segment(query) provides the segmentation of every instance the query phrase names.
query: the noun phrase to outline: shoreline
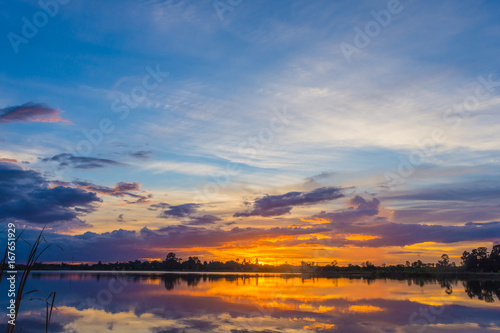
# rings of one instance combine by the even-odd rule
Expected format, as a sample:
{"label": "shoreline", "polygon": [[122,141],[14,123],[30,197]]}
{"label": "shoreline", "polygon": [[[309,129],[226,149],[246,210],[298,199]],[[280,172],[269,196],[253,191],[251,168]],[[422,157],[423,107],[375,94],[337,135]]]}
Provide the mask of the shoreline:
{"label": "shoreline", "polygon": [[[259,277],[274,276],[278,275],[283,276],[300,276],[310,278],[362,278],[381,279],[385,278],[396,279],[417,278],[440,279],[487,279],[500,280],[500,273],[468,272],[372,272],[276,272],[245,272],[223,271],[152,271],[130,270],[32,270],[32,273],[38,274],[42,273],[89,274],[122,274],[167,275],[200,275],[239,276],[248,276]],[[17,272],[22,273],[22,269]]]}

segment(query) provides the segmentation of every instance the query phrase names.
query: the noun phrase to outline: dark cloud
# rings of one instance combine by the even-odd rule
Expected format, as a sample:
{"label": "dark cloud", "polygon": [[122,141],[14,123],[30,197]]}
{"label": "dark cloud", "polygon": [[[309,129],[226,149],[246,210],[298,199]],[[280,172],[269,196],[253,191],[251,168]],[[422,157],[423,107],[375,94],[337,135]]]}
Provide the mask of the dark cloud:
{"label": "dark cloud", "polygon": [[344,197],[343,190],[342,188],[334,187],[322,187],[309,192],[291,192],[281,195],[266,195],[255,200],[251,209],[243,212],[236,212],[233,217],[263,216],[263,217],[284,215],[290,212],[294,206],[309,205],[333,200]]}
{"label": "dark cloud", "polygon": [[348,209],[335,212],[328,212],[323,211],[313,216],[315,218],[319,218],[328,220],[333,223],[351,223],[359,220],[364,217],[376,216],[379,212],[379,208],[380,202],[378,199],[374,198],[370,201],[365,200],[362,196],[356,196],[350,200],[351,207]]}
{"label": "dark cloud", "polygon": [[[174,225],[154,230],[146,227],[138,231],[120,229],[109,232],[100,233],[88,232],[78,235],[71,235],[59,234],[48,231],[44,236],[49,240],[61,246],[65,251],[61,254],[69,258],[75,257],[75,261],[105,261],[128,260],[139,258],[152,258],[165,255],[169,249],[188,249],[194,247],[202,247],[221,246],[233,241],[241,242],[257,240],[264,237],[276,237],[284,235],[298,235],[309,234],[311,230],[296,228],[273,228],[269,229],[249,228],[240,228],[236,227],[229,230],[224,230],[216,228],[207,228],[200,226]],[[61,253],[57,252],[44,253],[44,261],[60,260]],[[35,236],[35,232],[31,232],[26,235],[27,241]],[[315,231],[324,231],[327,229],[318,227]]]}
{"label": "dark cloud", "polygon": [[118,219],[117,217],[117,222],[125,222],[124,218],[124,214],[119,214]]}
{"label": "dark cloud", "polygon": [[0,124],[14,123],[19,122],[61,122],[72,123],[67,120],[60,117],[60,113],[64,112],[53,108],[47,105],[29,102],[22,105],[9,107],[0,109]]}
{"label": "dark cloud", "polygon": [[185,203],[187,204],[183,204],[175,206],[170,206],[160,214],[160,217],[166,218],[175,217],[181,218],[185,217],[189,217],[197,213],[198,209],[201,205],[193,203]]}
{"label": "dark cloud", "polygon": [[500,231],[500,222],[474,223],[470,222],[460,226],[427,225],[419,224],[386,223],[374,225],[353,226],[343,230],[356,234],[362,234],[376,236],[379,238],[363,241],[353,241],[352,245],[372,247],[397,246],[405,246],[425,242],[448,243],[452,243],[464,241],[494,241],[499,239]]}
{"label": "dark cloud", "polygon": [[150,199],[154,196],[151,194],[146,194],[148,195],[140,196],[135,196],[138,198],[134,201],[128,200],[123,200],[129,204],[146,204],[150,202],[149,199]]}
{"label": "dark cloud", "polygon": [[0,218],[12,218],[33,223],[50,223],[64,221],[79,221],[77,216],[94,211],[94,203],[102,201],[94,193],[88,192],[82,189],[60,186],[51,187],[49,182],[43,178],[40,173],[32,170],[24,170],[20,167],[14,164],[8,163],[0,163]]}
{"label": "dark cloud", "polygon": [[[500,222],[490,222],[488,223],[471,223],[459,226],[419,225],[407,225],[395,223],[387,223],[376,225],[355,225],[343,228],[332,228],[327,225],[315,226],[311,228],[242,228],[236,227],[229,230],[223,230],[219,228],[209,228],[185,225],[174,225],[154,230],[146,227],[138,231],[126,230],[122,229],[99,234],[90,232],[74,236],[47,232],[46,237],[64,248],[64,255],[68,258],[75,257],[75,261],[105,261],[128,260],[139,258],[152,258],[161,256],[173,249],[187,249],[195,247],[211,247],[226,246],[231,242],[235,244],[257,241],[262,242],[266,238],[274,238],[282,236],[296,236],[311,235],[310,239],[295,237],[291,240],[273,242],[268,245],[276,246],[288,246],[312,244],[316,245],[341,247],[346,246],[375,247],[402,246],[425,242],[450,243],[466,241],[497,241],[500,233]],[[378,236],[379,238],[362,241],[346,239],[345,234],[361,234]],[[51,253],[44,256],[45,260],[61,260],[59,253]],[[331,239],[321,239],[313,236],[319,234],[331,235]]]}
{"label": "dark cloud", "polygon": [[107,159],[89,157],[75,156],[69,153],[62,153],[52,157],[44,158],[43,157],[42,161],[47,162],[57,162],[59,165],[59,167],[71,167],[79,169],[86,169],[101,168],[109,166],[121,166],[125,164],[113,160]]}
{"label": "dark cloud", "polygon": [[412,206],[406,206],[407,208],[395,210],[393,218],[399,222],[406,223],[427,223],[452,224],[463,223],[471,221],[488,221],[500,219],[500,208],[493,201],[489,204],[479,203],[468,203],[462,202],[458,203],[452,202],[430,202],[427,204],[419,204]]}
{"label": "dark cloud", "polygon": [[148,209],[148,210],[155,211],[163,209],[165,209],[171,206],[167,203],[158,203],[156,204],[152,204]]}
{"label": "dark cloud", "polygon": [[174,206],[164,203],[158,203],[150,206],[149,210],[156,210],[160,209],[164,210],[160,213],[159,217],[166,218],[174,218],[181,219],[185,225],[202,226],[202,225],[215,224],[215,222],[222,221],[222,219],[213,215],[200,213],[199,208],[203,205],[192,203],[188,203]]}
{"label": "dark cloud", "polygon": [[453,224],[462,223],[470,221],[488,221],[500,219],[500,207],[498,207],[498,199],[500,196],[500,184],[495,177],[489,176],[492,179],[487,181],[479,179],[475,181],[451,181],[448,183],[441,183],[430,186],[422,186],[417,189],[393,192],[393,193],[383,193],[378,197],[385,201],[390,201],[392,207],[401,206],[394,213],[394,220],[407,223],[440,223]]}
{"label": "dark cloud", "polygon": [[[80,180],[76,180],[72,182],[67,182],[55,181],[51,183],[57,185],[76,187],[83,189],[90,192],[94,192],[98,194],[123,198],[127,196],[136,199],[133,201],[123,200],[129,204],[142,203],[148,203],[150,198],[152,198],[152,195],[140,190],[141,183],[131,182],[121,182],[117,183],[114,187],[109,187],[101,185],[97,185],[90,182]],[[133,193],[138,192],[140,193]]]}
{"label": "dark cloud", "polygon": [[113,188],[105,186],[99,185],[94,184],[86,181],[77,180],[71,183],[81,188],[84,188],[101,194],[120,197],[127,195],[136,196],[129,191],[138,191],[140,188],[140,184],[133,182],[120,182],[116,184]]}
{"label": "dark cloud", "polygon": [[185,224],[190,225],[202,225],[213,224],[218,221],[221,221],[222,219],[213,215],[201,215],[203,216],[199,216],[191,217],[190,221],[189,221]]}

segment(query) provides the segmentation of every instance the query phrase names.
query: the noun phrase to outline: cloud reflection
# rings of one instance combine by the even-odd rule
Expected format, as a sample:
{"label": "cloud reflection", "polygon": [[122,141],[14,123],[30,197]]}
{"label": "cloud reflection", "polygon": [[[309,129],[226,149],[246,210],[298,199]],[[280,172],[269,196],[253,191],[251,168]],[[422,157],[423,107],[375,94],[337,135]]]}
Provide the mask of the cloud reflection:
{"label": "cloud reflection", "polygon": [[[453,329],[460,332],[474,326],[474,331],[481,332],[500,328],[500,309],[496,300],[484,302],[478,295],[499,295],[499,283],[447,281],[416,279],[411,280],[314,278],[290,274],[285,275],[189,274],[108,273],[35,273],[30,287],[57,291],[57,307],[52,325],[55,332],[288,332],[380,332],[384,331],[407,332],[418,331],[419,326],[411,325],[409,315],[433,304],[443,305],[442,313],[426,326],[426,332],[441,332]],[[111,301],[92,305],[81,300],[94,298],[113,281],[126,281],[124,291],[114,294]],[[42,305],[29,302],[21,315],[19,324],[32,327],[36,313],[43,314]]]}

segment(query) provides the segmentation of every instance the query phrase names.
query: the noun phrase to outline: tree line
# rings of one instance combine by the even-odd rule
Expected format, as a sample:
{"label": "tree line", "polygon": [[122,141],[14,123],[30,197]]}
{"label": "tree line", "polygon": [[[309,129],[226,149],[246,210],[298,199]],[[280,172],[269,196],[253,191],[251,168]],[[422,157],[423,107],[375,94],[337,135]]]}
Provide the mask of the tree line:
{"label": "tree line", "polygon": [[498,272],[500,269],[500,244],[494,246],[491,252],[489,254],[486,247],[481,247],[474,249],[470,252],[464,251],[461,257],[462,265],[466,271],[477,272]]}
{"label": "tree line", "polygon": [[96,264],[85,264],[71,265],[66,263],[54,264],[36,263],[32,269],[39,270],[93,270],[160,271],[217,272],[282,272],[305,273],[323,273],[376,272],[401,272],[412,273],[455,272],[474,272],[497,273],[500,269],[500,243],[489,252],[486,247],[480,247],[469,251],[464,251],[459,266],[452,262],[447,254],[443,254],[436,263],[425,263],[420,260],[412,262],[408,261],[404,264],[388,265],[384,264],[377,266],[368,260],[358,265],[349,264],[345,266],[339,266],[336,260],[324,266],[314,262],[308,262],[302,261],[298,267],[287,263],[278,265],[264,265],[260,263],[258,258],[253,260],[239,259],[223,262],[214,260],[202,262],[197,256],[191,256],[186,260],[181,259],[173,252],[168,253],[163,261],[142,261],[138,260],[125,262],[104,263],[100,261]]}

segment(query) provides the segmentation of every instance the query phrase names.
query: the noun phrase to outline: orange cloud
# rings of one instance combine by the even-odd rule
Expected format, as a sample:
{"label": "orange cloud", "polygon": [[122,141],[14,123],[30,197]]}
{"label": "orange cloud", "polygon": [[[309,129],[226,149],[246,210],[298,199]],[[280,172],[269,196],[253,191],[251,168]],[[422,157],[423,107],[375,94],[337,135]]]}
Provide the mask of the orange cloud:
{"label": "orange cloud", "polygon": [[368,305],[353,305],[349,307],[349,311],[353,312],[357,312],[366,313],[375,312],[384,311],[384,309],[374,306]]}

